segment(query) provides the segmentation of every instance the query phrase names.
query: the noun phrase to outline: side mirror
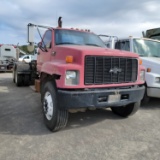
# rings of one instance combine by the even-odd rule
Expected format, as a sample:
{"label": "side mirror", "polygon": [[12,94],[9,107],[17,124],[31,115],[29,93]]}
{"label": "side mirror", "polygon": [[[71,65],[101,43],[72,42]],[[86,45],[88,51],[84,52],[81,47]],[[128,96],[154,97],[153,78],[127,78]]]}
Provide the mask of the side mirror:
{"label": "side mirror", "polygon": [[30,22],[27,27],[28,27],[28,42],[30,43],[34,43],[34,24],[33,26]]}
{"label": "side mirror", "polygon": [[42,44],[42,42],[40,42],[39,41],[38,46],[43,52],[47,52],[46,46],[43,47]]}
{"label": "side mirror", "polygon": [[43,47],[42,46],[42,42],[39,42],[38,45],[39,48]]}

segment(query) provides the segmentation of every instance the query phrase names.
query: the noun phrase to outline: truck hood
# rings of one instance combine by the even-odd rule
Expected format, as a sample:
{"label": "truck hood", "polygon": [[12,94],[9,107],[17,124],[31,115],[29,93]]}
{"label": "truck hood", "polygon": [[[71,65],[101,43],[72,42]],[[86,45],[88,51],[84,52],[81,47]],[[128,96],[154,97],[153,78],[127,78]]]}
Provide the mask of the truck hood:
{"label": "truck hood", "polygon": [[133,57],[138,58],[139,56],[140,55],[130,52],[124,51],[113,49],[98,47],[92,46],[88,46],[72,45],[61,45],[57,46],[58,51],[59,50],[64,50],[62,51],[66,50],[64,51],[68,52],[72,53],[71,52],[76,54],[78,52],[82,54],[89,55],[103,55],[112,56],[125,57],[123,56],[128,57]]}
{"label": "truck hood", "polygon": [[155,63],[160,64],[160,57],[141,57],[141,58],[144,62]]}
{"label": "truck hood", "polygon": [[159,73],[160,63],[160,58],[156,57],[141,57],[141,58],[143,62],[142,63],[145,68],[151,68],[151,72],[159,74],[160,72]]}

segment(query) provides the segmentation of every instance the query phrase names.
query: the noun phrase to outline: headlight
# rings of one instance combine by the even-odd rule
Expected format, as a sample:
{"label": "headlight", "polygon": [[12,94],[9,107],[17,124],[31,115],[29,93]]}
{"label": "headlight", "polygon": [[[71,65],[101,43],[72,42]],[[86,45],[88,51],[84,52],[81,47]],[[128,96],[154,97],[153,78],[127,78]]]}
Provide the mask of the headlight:
{"label": "headlight", "polygon": [[140,79],[141,81],[145,81],[145,72],[146,71],[142,70],[140,72]]}
{"label": "headlight", "polygon": [[79,75],[78,77],[78,71],[66,71],[66,75],[65,80],[66,85],[76,85],[80,82],[78,82],[79,78],[78,79]]}
{"label": "headlight", "polygon": [[160,77],[156,77],[155,80],[156,83],[160,83]]}

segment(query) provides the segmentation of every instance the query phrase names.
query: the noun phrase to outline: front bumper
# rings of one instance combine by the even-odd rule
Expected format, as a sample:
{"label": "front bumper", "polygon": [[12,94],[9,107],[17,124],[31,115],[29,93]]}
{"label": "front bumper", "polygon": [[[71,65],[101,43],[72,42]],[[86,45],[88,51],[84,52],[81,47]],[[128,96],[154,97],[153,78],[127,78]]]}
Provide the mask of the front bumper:
{"label": "front bumper", "polygon": [[0,64],[0,71],[7,71],[7,65]]}
{"label": "front bumper", "polygon": [[[60,108],[70,109],[89,108],[104,108],[114,106],[123,106],[128,104],[137,102],[142,100],[144,94],[145,88],[144,86],[140,86],[136,87],[124,88],[108,89],[110,88],[104,89],[98,89],[83,91],[78,91],[60,90],[59,88],[58,93],[58,104]],[[113,101],[112,102],[109,100],[111,96],[109,95],[113,95],[112,98]],[[117,100],[116,95],[119,95],[119,100]],[[114,98],[115,96],[115,100],[114,102]]]}
{"label": "front bumper", "polygon": [[156,88],[151,87],[147,88],[147,94],[149,97],[153,97],[160,98],[160,88]]}

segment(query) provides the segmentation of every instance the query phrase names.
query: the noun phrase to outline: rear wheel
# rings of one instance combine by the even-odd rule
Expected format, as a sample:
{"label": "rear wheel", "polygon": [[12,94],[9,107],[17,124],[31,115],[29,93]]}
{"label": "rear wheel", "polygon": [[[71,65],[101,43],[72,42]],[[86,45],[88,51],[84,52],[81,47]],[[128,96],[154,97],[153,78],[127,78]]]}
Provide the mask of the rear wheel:
{"label": "rear wheel", "polygon": [[25,86],[29,86],[30,82],[30,75],[26,74],[25,76],[24,74],[24,84]]}
{"label": "rear wheel", "polygon": [[12,72],[13,79],[14,84],[15,82],[15,69],[13,67],[13,74]]}
{"label": "rear wheel", "polygon": [[68,111],[63,109],[59,109],[57,103],[57,95],[55,86],[50,80],[48,83],[47,81],[42,89],[41,96],[42,94],[42,102],[44,118],[44,121],[47,127],[53,132],[63,128],[66,126],[68,119]]}
{"label": "rear wheel", "polygon": [[133,115],[135,113],[136,113],[140,106],[140,102],[135,102],[137,103],[132,103],[126,106],[116,107],[111,107],[113,113],[117,114],[118,115],[123,117],[127,117]]}
{"label": "rear wheel", "polygon": [[16,70],[15,73],[15,82],[17,86],[22,86],[23,84],[23,79],[22,75],[18,74]]}

